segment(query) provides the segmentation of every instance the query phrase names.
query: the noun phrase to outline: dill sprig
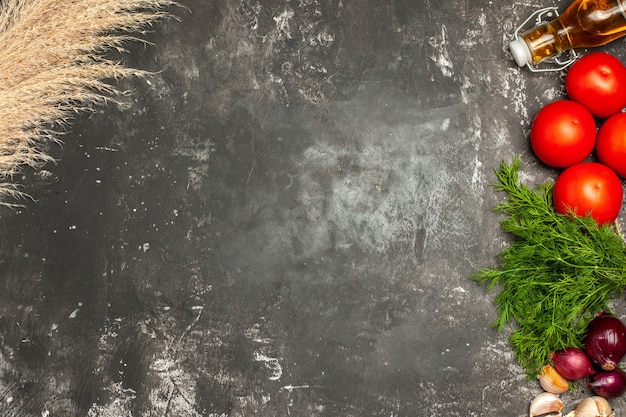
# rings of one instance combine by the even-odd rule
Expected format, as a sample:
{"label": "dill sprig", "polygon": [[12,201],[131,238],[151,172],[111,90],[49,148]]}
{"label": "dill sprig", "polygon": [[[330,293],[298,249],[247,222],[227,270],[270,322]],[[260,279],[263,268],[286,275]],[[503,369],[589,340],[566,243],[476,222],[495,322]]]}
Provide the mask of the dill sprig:
{"label": "dill sprig", "polygon": [[599,226],[591,217],[562,215],[555,212],[552,199],[553,182],[546,182],[532,189],[519,181],[520,158],[515,157],[511,165],[504,162],[494,171],[500,183],[492,185],[496,191],[506,192],[508,199],[495,207],[496,211],[508,215],[501,223],[502,229],[513,236],[513,243],[499,254],[499,267],[478,270],[472,278],[491,290],[498,286],[500,291],[494,300],[498,316],[493,324],[501,333],[509,323],[513,325],[510,342],[519,364],[532,376],[536,375],[542,366],[548,363],[551,352],[568,347],[581,347],[586,326],[597,313],[610,309],[610,301],[618,297],[626,284],[626,243],[612,225]]}

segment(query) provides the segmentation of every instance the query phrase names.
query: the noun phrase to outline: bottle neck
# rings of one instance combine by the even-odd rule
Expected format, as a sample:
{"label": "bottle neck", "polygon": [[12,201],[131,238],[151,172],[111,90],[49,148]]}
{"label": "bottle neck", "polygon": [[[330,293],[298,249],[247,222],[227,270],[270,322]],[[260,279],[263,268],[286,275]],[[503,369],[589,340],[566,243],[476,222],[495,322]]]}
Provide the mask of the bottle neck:
{"label": "bottle neck", "polygon": [[545,59],[556,56],[565,50],[572,49],[569,34],[573,28],[569,27],[564,27],[557,22],[553,21],[535,27],[520,36],[525,42],[529,48],[533,63],[535,64]]}

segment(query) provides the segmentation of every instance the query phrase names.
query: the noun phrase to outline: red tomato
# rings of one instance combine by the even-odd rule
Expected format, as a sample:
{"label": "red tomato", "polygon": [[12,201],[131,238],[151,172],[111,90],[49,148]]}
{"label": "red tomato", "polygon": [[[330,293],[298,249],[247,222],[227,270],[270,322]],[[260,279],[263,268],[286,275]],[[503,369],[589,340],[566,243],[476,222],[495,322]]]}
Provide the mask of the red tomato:
{"label": "red tomato", "polygon": [[582,57],[571,66],[566,75],[565,86],[569,98],[584,105],[595,117],[606,118],[619,112],[626,106],[626,68],[619,59],[613,55],[603,52],[594,52]]}
{"label": "red tomato", "polygon": [[587,162],[570,166],[560,174],[555,182],[553,190],[553,198],[556,212],[563,214],[575,214],[579,216],[589,215],[600,224],[612,223],[617,218],[622,204],[623,190],[619,177],[609,168],[602,164],[594,162]]}
{"label": "red tomato", "polygon": [[570,166],[583,161],[593,150],[596,138],[596,123],[594,118],[584,106],[570,100],[559,100],[548,104],[539,110],[532,123],[530,135],[530,141],[534,152],[541,161],[548,165],[561,168]]}
{"label": "red tomato", "polygon": [[596,155],[601,162],[611,168],[621,177],[626,177],[626,113],[618,113],[605,121],[601,126],[598,132],[596,146]]}

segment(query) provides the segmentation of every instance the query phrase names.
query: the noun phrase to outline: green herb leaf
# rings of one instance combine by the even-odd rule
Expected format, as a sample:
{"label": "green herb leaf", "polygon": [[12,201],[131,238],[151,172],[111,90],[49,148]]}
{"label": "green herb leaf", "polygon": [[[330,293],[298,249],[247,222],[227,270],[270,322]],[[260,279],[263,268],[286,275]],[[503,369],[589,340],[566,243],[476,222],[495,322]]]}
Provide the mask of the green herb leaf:
{"label": "green herb leaf", "polygon": [[568,347],[581,347],[586,327],[591,319],[599,312],[610,309],[609,302],[618,297],[626,284],[626,244],[613,225],[606,225],[601,227],[590,217],[568,216],[555,213],[552,200],[552,183],[546,182],[533,189],[519,182],[520,159],[516,156],[511,164],[502,163],[495,173],[499,182],[493,185],[495,190],[505,192],[509,198],[494,208],[508,217],[500,222],[502,229],[513,236],[513,243],[499,254],[500,266],[478,270],[473,276],[474,280],[492,290],[498,288],[499,292],[494,300],[498,316],[493,325],[501,332],[510,324],[514,327],[510,336],[510,343],[520,364],[530,376],[536,375],[542,366],[548,363],[551,352]]}

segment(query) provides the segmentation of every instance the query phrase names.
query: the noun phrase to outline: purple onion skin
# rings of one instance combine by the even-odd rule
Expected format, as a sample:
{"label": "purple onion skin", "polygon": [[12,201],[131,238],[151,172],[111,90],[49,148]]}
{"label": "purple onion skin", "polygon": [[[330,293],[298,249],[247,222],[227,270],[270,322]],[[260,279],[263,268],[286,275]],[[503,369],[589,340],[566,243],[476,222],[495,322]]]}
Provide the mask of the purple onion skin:
{"label": "purple onion skin", "polygon": [[626,354],[626,327],[622,321],[609,313],[603,312],[596,316],[588,325],[584,342],[584,348],[586,353],[590,359],[604,370],[607,371],[613,370]]}
{"label": "purple onion skin", "polygon": [[592,381],[588,384],[591,390],[598,395],[607,398],[614,398],[623,395],[626,391],[626,372],[617,367],[616,369],[609,371],[600,371],[594,376]]}
{"label": "purple onion skin", "polygon": [[564,377],[569,380],[574,381],[587,377],[595,373],[595,370],[590,360],[582,349],[571,347],[551,353],[550,357],[556,370]]}

